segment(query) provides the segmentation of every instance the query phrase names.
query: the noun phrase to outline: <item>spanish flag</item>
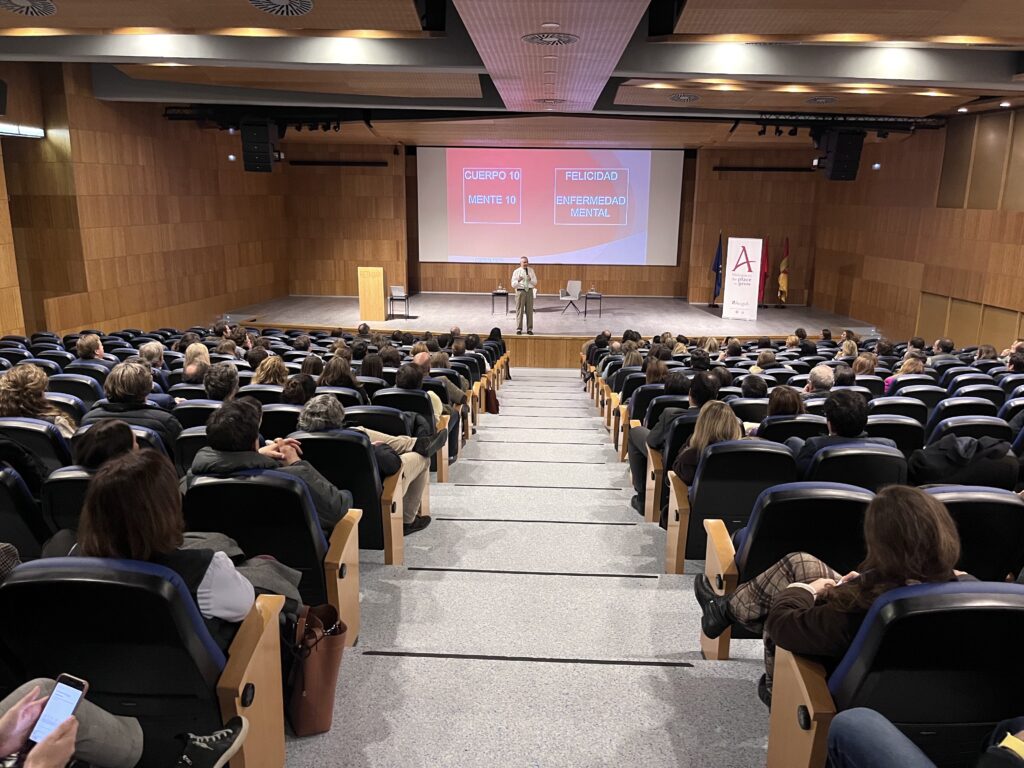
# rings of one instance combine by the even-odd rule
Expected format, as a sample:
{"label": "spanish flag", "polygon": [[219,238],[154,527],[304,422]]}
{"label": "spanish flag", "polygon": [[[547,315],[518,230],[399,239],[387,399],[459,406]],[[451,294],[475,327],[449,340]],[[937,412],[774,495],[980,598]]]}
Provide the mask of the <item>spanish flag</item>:
{"label": "spanish flag", "polygon": [[787,303],[788,293],[788,272],[789,244],[787,236],[784,245],[784,251],[782,259],[780,263],[780,270],[778,278],[778,296],[781,303]]}

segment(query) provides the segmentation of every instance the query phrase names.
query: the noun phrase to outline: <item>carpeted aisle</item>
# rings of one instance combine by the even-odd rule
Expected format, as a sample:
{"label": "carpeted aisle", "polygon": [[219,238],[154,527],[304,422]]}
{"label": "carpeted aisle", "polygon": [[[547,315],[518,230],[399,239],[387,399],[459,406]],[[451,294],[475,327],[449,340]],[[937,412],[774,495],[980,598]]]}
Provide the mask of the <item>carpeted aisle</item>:
{"label": "carpeted aisle", "polygon": [[343,662],[334,729],[322,737],[288,740],[288,766],[524,766],[752,767],[764,764],[768,717],[754,690],[761,669],[759,641],[733,642],[736,660],[712,663],[701,660],[698,647],[698,613],[692,594],[692,576],[663,576],[664,533],[631,511],[627,464],[619,462],[604,427],[575,370],[512,369],[514,378],[500,389],[501,415],[484,415],[477,433],[452,467],[450,485],[431,485],[432,526],[406,539],[406,566],[385,567],[379,552],[362,552],[362,637]]}

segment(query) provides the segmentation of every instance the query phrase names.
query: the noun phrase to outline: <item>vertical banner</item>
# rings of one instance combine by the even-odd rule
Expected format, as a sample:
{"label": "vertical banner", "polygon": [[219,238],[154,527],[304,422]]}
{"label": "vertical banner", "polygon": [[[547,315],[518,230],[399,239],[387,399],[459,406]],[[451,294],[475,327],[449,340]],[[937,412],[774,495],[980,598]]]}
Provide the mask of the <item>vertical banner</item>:
{"label": "vertical banner", "polygon": [[724,290],[722,319],[757,320],[763,240],[759,238],[729,238],[723,284]]}

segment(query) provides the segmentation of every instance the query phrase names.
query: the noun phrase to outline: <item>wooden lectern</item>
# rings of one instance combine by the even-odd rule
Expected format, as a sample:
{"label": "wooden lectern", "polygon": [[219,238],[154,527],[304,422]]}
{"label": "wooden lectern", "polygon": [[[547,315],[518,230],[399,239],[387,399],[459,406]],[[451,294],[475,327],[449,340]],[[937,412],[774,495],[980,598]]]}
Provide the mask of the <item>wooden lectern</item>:
{"label": "wooden lectern", "polygon": [[385,303],[384,270],[380,267],[358,267],[359,312],[361,321],[386,321]]}

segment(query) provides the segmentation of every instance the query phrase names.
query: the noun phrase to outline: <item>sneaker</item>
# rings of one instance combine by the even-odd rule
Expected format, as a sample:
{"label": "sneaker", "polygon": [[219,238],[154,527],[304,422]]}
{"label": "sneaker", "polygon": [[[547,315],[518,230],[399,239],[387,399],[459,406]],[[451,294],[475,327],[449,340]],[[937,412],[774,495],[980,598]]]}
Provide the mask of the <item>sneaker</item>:
{"label": "sneaker", "polygon": [[431,523],[431,516],[417,515],[413,522],[403,525],[403,535],[409,535],[424,529]]}
{"label": "sneaker", "polygon": [[527,333],[529,335],[534,335],[534,332],[532,330],[528,330]]}
{"label": "sneaker", "polygon": [[248,720],[242,716],[236,716],[228,721],[225,728],[208,735],[187,734],[185,749],[177,763],[177,768],[221,768],[235,755],[245,741],[249,726]]}
{"label": "sneaker", "polygon": [[638,514],[645,515],[644,503],[645,502],[641,501],[639,495],[633,495],[630,501],[631,506]]}
{"label": "sneaker", "polygon": [[710,639],[715,639],[732,625],[727,610],[727,598],[715,594],[707,577],[700,573],[694,580],[694,592],[703,613],[701,620],[702,633]]}

